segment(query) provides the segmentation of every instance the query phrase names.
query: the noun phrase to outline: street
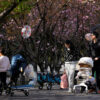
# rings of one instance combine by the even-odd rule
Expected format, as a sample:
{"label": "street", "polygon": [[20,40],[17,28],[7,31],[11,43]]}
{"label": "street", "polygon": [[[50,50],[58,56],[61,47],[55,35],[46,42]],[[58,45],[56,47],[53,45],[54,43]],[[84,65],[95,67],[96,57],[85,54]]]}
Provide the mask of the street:
{"label": "street", "polygon": [[23,92],[17,91],[14,92],[14,96],[6,95],[4,94],[1,96],[0,97],[1,100],[29,100],[27,99],[34,100],[100,100],[100,94],[94,94],[96,93],[90,94],[79,94],[67,93],[67,91],[65,90],[61,90],[60,91],[59,86],[54,86],[52,90],[46,90],[46,88],[42,89],[44,90],[40,90],[37,88],[31,89],[30,92],[29,96],[25,96]]}

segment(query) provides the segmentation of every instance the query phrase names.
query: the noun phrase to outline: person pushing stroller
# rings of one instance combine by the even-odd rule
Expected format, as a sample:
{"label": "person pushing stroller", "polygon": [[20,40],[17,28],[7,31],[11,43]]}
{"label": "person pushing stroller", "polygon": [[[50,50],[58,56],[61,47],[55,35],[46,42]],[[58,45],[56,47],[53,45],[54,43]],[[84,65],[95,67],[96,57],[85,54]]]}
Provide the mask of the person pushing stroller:
{"label": "person pushing stroller", "polygon": [[11,60],[11,84],[14,83],[16,84],[14,85],[16,85],[18,77],[19,77],[19,74],[24,72],[25,68],[27,67],[27,63],[24,57],[20,54],[17,54],[13,56]]}

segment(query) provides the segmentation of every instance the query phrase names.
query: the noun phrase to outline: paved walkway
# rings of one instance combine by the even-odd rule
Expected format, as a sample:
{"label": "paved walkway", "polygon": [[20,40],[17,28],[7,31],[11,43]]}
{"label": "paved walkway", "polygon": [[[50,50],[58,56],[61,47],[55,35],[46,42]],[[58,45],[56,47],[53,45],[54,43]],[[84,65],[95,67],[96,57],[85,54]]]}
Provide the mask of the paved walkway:
{"label": "paved walkway", "polygon": [[100,100],[100,94],[94,94],[96,93],[92,94],[87,94],[89,95],[85,94],[76,94],[70,93],[70,94],[66,92],[68,91],[64,90],[60,90],[59,87],[59,86],[54,86],[52,90],[46,90],[46,88],[42,89],[44,90],[40,90],[37,88],[31,89],[30,91],[30,95],[29,96],[25,96],[23,92],[21,92],[15,91],[15,93],[13,97],[12,97],[8,95],[2,94],[4,95],[0,96],[0,100]]}

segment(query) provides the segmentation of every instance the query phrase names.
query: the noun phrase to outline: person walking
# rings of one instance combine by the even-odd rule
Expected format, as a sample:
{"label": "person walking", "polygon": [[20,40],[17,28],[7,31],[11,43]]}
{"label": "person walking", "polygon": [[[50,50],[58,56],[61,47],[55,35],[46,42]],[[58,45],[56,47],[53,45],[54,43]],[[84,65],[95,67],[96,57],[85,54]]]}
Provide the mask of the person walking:
{"label": "person walking", "polygon": [[7,87],[6,81],[7,73],[7,72],[10,68],[10,61],[8,57],[4,55],[4,50],[1,46],[0,49],[0,96],[2,93],[3,89],[6,89]]}
{"label": "person walking", "polygon": [[90,58],[91,56],[94,61],[94,66],[92,70],[93,77],[94,76],[96,71],[96,80],[97,86],[99,89],[100,91],[100,44],[99,33],[95,31],[91,33],[91,40],[89,46],[89,51],[90,53],[89,54]]}
{"label": "person walking", "polygon": [[72,92],[74,83],[74,76],[77,62],[79,60],[80,56],[80,54],[76,49],[73,44],[70,40],[66,40],[65,45],[65,51],[64,55],[65,63],[65,69],[67,74],[68,80],[68,92]]}

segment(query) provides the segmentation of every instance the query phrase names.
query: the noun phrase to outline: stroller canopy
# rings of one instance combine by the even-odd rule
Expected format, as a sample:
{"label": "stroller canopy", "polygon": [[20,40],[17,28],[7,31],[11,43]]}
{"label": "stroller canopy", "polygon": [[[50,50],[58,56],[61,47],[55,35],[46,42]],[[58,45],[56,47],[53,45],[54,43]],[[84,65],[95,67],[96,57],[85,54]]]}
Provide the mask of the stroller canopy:
{"label": "stroller canopy", "polygon": [[88,57],[84,57],[80,58],[80,60],[78,62],[79,66],[81,64],[86,64],[91,66],[89,67],[93,67],[93,62],[92,58]]}

